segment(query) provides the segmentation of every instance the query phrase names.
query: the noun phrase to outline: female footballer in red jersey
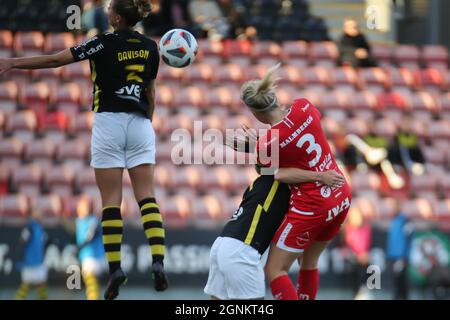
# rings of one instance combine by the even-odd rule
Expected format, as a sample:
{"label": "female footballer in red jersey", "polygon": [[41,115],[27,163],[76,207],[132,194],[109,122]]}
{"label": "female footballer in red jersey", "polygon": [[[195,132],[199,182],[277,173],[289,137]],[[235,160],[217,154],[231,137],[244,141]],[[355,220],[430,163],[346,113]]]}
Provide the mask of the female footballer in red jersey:
{"label": "female footballer in red jersey", "polygon": [[[274,298],[284,300],[315,299],[318,288],[318,271],[317,266],[320,255],[329,243],[338,233],[346,217],[351,201],[351,191],[347,182],[331,188],[318,182],[297,184],[293,177],[298,169],[320,172],[327,170],[333,170],[340,172],[321,126],[321,114],[312,103],[303,98],[295,100],[289,109],[282,109],[278,103],[275,90],[277,79],[274,75],[279,66],[272,67],[262,80],[255,80],[245,83],[241,89],[241,98],[258,120],[271,126],[265,137],[259,138],[256,148],[259,162],[263,165],[280,168],[275,173],[275,179],[290,184],[291,194],[289,209],[273,240],[265,270]],[[288,271],[295,260],[299,261],[300,266],[298,292],[288,275]],[[267,158],[261,155],[267,153]]]}

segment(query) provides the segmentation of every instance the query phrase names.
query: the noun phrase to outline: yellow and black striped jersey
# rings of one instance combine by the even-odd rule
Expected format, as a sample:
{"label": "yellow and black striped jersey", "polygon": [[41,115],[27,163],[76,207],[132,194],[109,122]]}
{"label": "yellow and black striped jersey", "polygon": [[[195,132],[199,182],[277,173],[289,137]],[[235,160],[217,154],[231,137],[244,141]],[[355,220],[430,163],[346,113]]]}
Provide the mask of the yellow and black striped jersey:
{"label": "yellow and black striped jersey", "polygon": [[146,94],[146,90],[151,80],[156,78],[159,65],[159,54],[156,42],[133,30],[122,30],[112,33],[106,32],[94,37],[79,45],[70,49],[75,61],[90,59],[91,73],[94,86],[93,108],[93,112],[138,112],[148,115],[148,102]]}
{"label": "yellow and black striped jersey", "polygon": [[262,175],[255,180],[246,190],[241,203],[239,207],[225,226],[221,234],[222,237],[229,237],[240,240],[251,246],[263,254],[269,246],[271,241],[289,208],[290,190],[287,184],[280,183],[270,175]]}

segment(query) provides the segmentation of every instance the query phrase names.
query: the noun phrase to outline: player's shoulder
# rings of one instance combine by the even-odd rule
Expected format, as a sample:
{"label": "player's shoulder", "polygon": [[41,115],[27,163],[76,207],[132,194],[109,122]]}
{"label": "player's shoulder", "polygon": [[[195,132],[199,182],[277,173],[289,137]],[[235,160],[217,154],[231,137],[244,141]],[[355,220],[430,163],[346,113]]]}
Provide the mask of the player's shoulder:
{"label": "player's shoulder", "polygon": [[305,112],[311,107],[315,107],[314,106],[308,99],[302,97],[295,100],[294,99],[293,107],[298,110]]}
{"label": "player's shoulder", "polygon": [[156,41],[149,37],[137,31],[136,30],[133,34],[137,39],[141,41],[147,46],[152,49],[156,49],[157,48],[157,44]]}

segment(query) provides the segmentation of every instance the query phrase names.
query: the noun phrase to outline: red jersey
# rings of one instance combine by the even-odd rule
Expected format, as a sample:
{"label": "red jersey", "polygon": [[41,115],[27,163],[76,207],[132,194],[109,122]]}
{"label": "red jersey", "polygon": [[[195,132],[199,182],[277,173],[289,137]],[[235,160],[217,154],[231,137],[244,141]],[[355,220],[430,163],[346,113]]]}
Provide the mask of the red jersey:
{"label": "red jersey", "polygon": [[[264,165],[278,166],[280,168],[296,168],[319,172],[331,170],[340,171],[334,157],[321,125],[321,115],[318,109],[312,103],[305,99],[295,100],[288,113],[281,122],[272,126],[265,136],[259,138],[257,146],[258,160]],[[334,203],[350,194],[350,190],[347,182],[340,188],[330,188],[318,182],[310,182],[306,183],[290,185],[291,191],[291,206],[298,210],[313,211],[318,208],[322,208]],[[278,163],[276,163],[277,159],[275,152],[277,141],[279,145],[278,152]],[[270,158],[264,158],[265,153]]]}

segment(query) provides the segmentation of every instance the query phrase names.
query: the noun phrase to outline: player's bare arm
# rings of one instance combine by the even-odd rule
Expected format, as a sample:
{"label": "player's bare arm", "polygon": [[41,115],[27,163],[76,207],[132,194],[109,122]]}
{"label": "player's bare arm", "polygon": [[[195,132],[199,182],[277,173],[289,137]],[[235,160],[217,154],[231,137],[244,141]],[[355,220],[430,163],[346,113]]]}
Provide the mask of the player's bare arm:
{"label": "player's bare arm", "polygon": [[36,69],[51,68],[55,68],[69,64],[75,62],[69,48],[55,54],[30,57],[10,58],[4,59],[0,59],[0,75],[12,69]]}
{"label": "player's bare arm", "polygon": [[319,172],[312,171],[295,168],[281,168],[277,170],[275,175],[275,179],[281,182],[291,184],[304,183],[308,182],[317,181],[321,183],[330,187],[338,187],[345,183],[345,178],[341,174],[334,170]]}

